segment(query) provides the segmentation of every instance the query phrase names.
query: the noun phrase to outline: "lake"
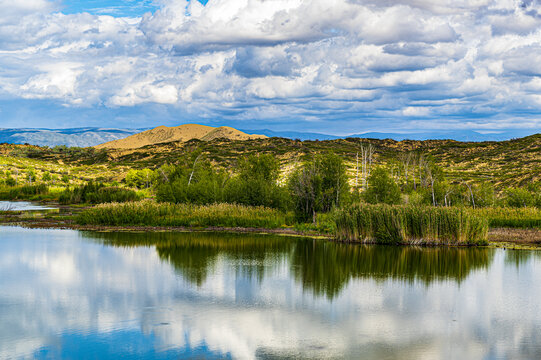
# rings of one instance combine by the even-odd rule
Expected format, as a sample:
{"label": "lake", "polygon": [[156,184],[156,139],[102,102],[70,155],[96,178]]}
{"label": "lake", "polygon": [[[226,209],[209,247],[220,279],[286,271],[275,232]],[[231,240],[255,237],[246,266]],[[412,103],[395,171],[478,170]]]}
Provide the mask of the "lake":
{"label": "lake", "polygon": [[337,244],[320,240],[265,235],[201,233],[97,233],[66,230],[39,230],[0,226],[0,358],[131,359],[219,359],[347,358],[356,359],[541,359],[541,252],[524,250],[396,247]]}

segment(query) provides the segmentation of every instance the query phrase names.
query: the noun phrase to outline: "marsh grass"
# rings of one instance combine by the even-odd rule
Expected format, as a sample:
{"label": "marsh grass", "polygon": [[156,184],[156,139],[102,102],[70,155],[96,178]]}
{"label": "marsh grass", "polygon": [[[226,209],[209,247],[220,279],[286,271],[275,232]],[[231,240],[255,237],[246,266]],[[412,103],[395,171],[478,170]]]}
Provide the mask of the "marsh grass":
{"label": "marsh grass", "polygon": [[278,210],[262,207],[255,207],[232,204],[222,204],[203,205],[158,203],[148,200],[138,202],[102,204],[83,211],[78,215],[76,221],[82,225],[129,226],[171,226],[194,227],[232,227],[255,228],[278,228],[285,225],[288,220],[286,214]]}
{"label": "marsh grass", "polygon": [[337,211],[335,215],[336,229],[336,238],[342,241],[389,244],[436,244],[465,245],[486,244],[488,237],[488,224],[487,220],[463,209],[454,208],[421,207],[356,204],[347,208]]}
{"label": "marsh grass", "polygon": [[30,200],[47,198],[49,193],[49,187],[44,184],[38,184],[34,185],[12,186],[0,186],[0,199],[5,200]]}
{"label": "marsh grass", "polygon": [[489,208],[471,209],[470,211],[475,215],[487,218],[489,222],[489,226],[492,228],[500,227],[519,228],[541,228],[541,209],[533,207],[516,208],[504,207],[493,207]]}

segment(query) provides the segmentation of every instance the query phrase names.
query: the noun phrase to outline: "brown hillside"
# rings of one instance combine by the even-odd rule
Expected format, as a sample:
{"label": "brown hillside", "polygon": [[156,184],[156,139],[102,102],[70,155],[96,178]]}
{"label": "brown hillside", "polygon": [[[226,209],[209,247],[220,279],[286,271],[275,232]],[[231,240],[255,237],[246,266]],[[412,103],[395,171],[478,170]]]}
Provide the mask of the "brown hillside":
{"label": "brown hillside", "polygon": [[184,142],[193,139],[208,141],[219,138],[224,138],[232,140],[245,140],[267,138],[263,135],[250,135],[230,127],[222,127],[216,128],[208,126],[193,124],[187,124],[176,127],[170,127],[162,126],[133,135],[126,138],[109,142],[95,146],[98,149],[134,149],[143,147],[149,145],[179,141]]}

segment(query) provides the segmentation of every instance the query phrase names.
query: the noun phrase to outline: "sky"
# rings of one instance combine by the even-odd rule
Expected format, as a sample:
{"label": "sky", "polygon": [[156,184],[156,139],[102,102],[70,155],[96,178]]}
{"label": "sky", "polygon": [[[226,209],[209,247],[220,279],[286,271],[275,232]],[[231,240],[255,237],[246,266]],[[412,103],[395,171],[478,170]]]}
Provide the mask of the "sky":
{"label": "sky", "polygon": [[18,1],[0,0],[0,128],[19,127],[122,127],[135,128],[196,123],[214,126],[227,125],[239,128],[321,132],[339,135],[372,131],[389,132],[408,132],[434,130],[474,130],[489,132],[518,129],[541,132],[541,0],[211,0],[207,1],[165,0],[30,0]]}

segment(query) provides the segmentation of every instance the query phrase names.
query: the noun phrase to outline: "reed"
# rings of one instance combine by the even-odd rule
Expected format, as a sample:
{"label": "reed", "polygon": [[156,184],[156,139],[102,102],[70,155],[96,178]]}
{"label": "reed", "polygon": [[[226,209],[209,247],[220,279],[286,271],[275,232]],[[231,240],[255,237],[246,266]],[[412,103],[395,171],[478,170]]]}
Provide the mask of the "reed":
{"label": "reed", "polygon": [[336,238],[342,241],[389,244],[436,244],[463,245],[486,244],[488,236],[488,223],[485,219],[460,208],[445,208],[378,205],[356,204],[347,208],[337,211],[335,216],[336,228]]}
{"label": "reed", "polygon": [[49,194],[49,189],[47,185],[43,184],[37,184],[33,185],[11,186],[0,186],[0,199],[5,200],[27,200],[44,198],[45,196]]}
{"label": "reed", "polygon": [[233,204],[219,204],[205,205],[158,203],[152,201],[145,200],[137,202],[102,204],[85,210],[80,213],[75,221],[82,225],[131,226],[168,226],[191,227],[232,227],[255,228],[277,228],[286,224],[287,215],[277,210],[263,207],[256,207]]}
{"label": "reed", "polygon": [[474,214],[488,219],[490,227],[528,228],[541,228],[541,209],[533,207],[514,208],[506,207],[494,207],[490,208],[482,208],[469,210]]}

